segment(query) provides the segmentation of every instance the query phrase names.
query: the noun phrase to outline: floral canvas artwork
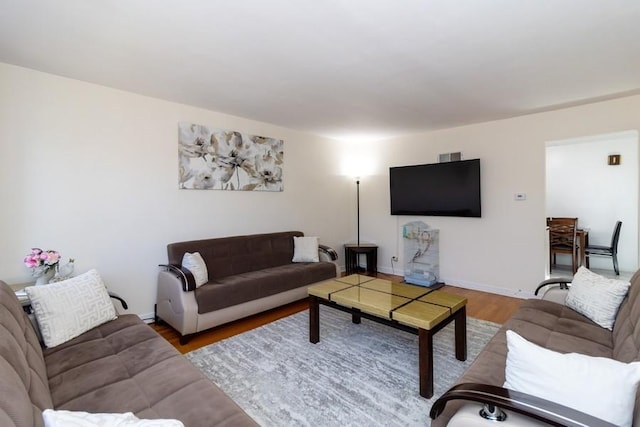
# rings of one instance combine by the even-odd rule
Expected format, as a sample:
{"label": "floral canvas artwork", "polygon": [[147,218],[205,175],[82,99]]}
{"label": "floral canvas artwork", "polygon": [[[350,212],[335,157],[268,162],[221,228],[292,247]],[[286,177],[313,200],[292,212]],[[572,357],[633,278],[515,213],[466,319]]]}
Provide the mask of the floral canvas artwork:
{"label": "floral canvas artwork", "polygon": [[188,123],[179,123],[179,188],[184,189],[206,189],[256,191],[283,191],[282,169],[283,165],[283,140],[247,134]]}

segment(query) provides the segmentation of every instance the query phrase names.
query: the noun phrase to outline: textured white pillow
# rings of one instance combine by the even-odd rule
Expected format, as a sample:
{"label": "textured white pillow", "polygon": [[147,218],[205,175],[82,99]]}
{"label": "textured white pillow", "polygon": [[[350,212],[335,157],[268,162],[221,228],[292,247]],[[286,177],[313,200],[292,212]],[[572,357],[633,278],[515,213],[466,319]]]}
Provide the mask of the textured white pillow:
{"label": "textured white pillow", "polygon": [[541,347],[528,341],[513,331],[506,331],[508,351],[506,365],[504,387],[516,391],[522,392],[567,406],[610,422],[619,426],[631,426],[633,417],[637,387],[640,380],[640,362],[624,363],[612,359],[588,356],[576,353],[561,354]]}
{"label": "textured white pillow", "polygon": [[40,286],[32,286],[25,288],[31,302],[46,347],[54,347],[80,335],[93,328],[116,318],[116,312],[107,290],[97,271],[93,269],[83,274],[57,283]]}
{"label": "textured white pillow", "polygon": [[203,259],[199,251],[194,253],[184,253],[182,261],[182,266],[186,268],[193,273],[196,285],[196,287],[200,287],[208,282],[208,272],[206,264]]}
{"label": "textured white pillow", "polygon": [[604,328],[612,330],[619,307],[627,293],[630,286],[629,282],[613,279],[609,279],[594,273],[584,267],[580,267],[573,279],[565,301],[565,305],[582,314]]}
{"label": "textured white pillow", "polygon": [[184,425],[180,420],[164,419],[139,419],[132,412],[122,413],[90,413],[79,411],[55,410],[47,409],[43,411],[43,418],[45,427],[184,427]]}
{"label": "textured white pillow", "polygon": [[318,237],[300,237],[294,236],[294,254],[292,262],[319,262],[318,245]]}

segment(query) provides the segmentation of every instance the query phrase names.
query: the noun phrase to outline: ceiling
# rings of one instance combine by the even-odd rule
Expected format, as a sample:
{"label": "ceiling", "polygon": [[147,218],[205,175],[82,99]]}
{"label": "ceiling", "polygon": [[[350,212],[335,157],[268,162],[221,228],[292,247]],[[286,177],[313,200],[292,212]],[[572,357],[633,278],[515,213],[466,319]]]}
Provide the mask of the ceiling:
{"label": "ceiling", "polygon": [[195,106],[338,139],[384,138],[504,118],[632,94],[640,92],[640,1],[634,0],[319,0],[0,0],[0,61],[128,91]]}

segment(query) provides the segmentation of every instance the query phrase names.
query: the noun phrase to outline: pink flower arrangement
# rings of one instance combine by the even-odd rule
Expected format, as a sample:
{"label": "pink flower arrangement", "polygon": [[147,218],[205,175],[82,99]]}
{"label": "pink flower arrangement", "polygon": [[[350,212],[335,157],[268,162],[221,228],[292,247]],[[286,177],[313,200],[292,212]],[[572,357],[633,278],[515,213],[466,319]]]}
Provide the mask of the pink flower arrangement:
{"label": "pink flower arrangement", "polygon": [[57,251],[51,250],[44,251],[39,248],[32,248],[31,253],[26,256],[23,261],[26,266],[32,269],[33,276],[39,276],[47,272],[51,269],[55,269],[60,260],[60,255]]}

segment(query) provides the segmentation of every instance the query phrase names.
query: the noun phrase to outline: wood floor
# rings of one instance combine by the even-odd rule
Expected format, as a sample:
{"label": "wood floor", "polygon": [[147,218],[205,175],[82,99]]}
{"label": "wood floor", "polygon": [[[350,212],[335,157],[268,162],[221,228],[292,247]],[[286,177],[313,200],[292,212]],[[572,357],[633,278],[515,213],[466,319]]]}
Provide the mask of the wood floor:
{"label": "wood floor", "polygon": [[[182,353],[186,353],[207,345],[244,332],[304,310],[309,307],[306,299],[262,313],[205,331],[195,336],[186,345],[179,345],[179,334],[169,326],[163,323],[150,325]],[[467,297],[467,316],[503,324],[517,309],[524,300],[446,285],[442,289],[448,292],[458,294]],[[395,281],[402,281],[402,277],[379,273],[377,277]]]}

